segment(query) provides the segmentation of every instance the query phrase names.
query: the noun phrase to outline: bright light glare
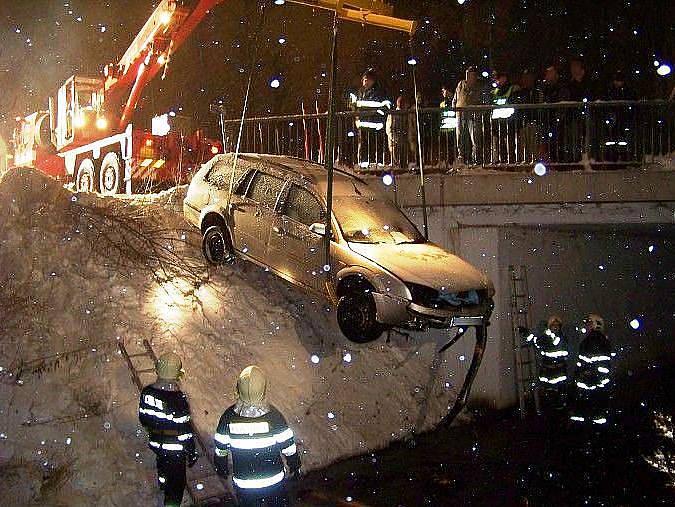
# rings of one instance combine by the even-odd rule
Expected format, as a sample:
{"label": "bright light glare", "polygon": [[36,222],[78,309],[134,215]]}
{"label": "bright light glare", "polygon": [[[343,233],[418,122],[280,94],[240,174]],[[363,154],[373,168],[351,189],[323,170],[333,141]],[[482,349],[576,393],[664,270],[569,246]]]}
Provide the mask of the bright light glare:
{"label": "bright light glare", "polygon": [[382,180],[384,185],[386,186],[390,186],[393,184],[394,180],[393,174],[387,173],[383,175]]}
{"label": "bright light glare", "polygon": [[169,23],[171,19],[172,15],[171,12],[165,11],[166,12],[162,12],[160,16],[160,22],[165,25]]}
{"label": "bright light glare", "polygon": [[101,130],[106,129],[108,124],[106,119],[103,117],[99,117],[96,121],[96,127]]}
{"label": "bright light glare", "polygon": [[273,78],[270,82],[270,87],[275,89],[279,88],[281,83],[279,79],[277,78]]}
{"label": "bright light glare", "polygon": [[671,73],[671,68],[669,65],[665,64],[661,64],[658,68],[657,70],[657,74],[664,77],[667,76]]}
{"label": "bright light glare", "polygon": [[539,162],[534,167],[534,171],[537,176],[543,176],[547,173],[547,169],[545,165],[543,163]]}
{"label": "bright light glare", "polygon": [[629,324],[632,329],[637,330],[638,330],[641,324],[639,320],[637,319],[632,319]]}
{"label": "bright light glare", "polygon": [[410,57],[407,62],[409,65],[413,66],[417,65],[417,61],[414,57]]}
{"label": "bright light glare", "polygon": [[77,128],[81,128],[85,126],[86,122],[86,121],[85,117],[83,113],[78,113],[80,114],[75,115],[74,122],[74,126]]}
{"label": "bright light glare", "polygon": [[317,354],[312,354],[314,355],[311,355],[310,359],[313,364],[318,364],[320,360],[319,356],[315,355]]}

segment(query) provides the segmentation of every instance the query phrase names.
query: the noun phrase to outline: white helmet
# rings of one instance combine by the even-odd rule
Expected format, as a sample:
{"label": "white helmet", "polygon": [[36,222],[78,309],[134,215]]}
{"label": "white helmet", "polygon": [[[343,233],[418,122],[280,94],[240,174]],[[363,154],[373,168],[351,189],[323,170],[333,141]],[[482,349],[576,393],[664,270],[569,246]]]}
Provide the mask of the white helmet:
{"label": "white helmet", "polygon": [[263,405],[265,401],[267,388],[267,383],[265,375],[260,367],[252,365],[245,368],[241,373],[237,382],[237,392],[240,400],[243,404],[252,406]]}
{"label": "white helmet", "polygon": [[588,332],[595,331],[603,332],[605,327],[603,318],[597,314],[589,314],[584,321],[587,328]]}

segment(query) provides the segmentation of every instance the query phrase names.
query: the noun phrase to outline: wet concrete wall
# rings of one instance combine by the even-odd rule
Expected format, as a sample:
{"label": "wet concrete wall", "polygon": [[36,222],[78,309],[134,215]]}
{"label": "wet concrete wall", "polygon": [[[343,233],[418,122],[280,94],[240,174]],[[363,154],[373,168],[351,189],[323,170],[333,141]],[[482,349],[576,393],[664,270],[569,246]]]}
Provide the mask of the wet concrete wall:
{"label": "wet concrete wall", "polygon": [[[431,208],[429,212],[430,238],[487,272],[494,282],[496,291],[495,306],[489,333],[490,341],[472,396],[473,403],[502,409],[517,403],[511,317],[511,287],[509,265],[526,265],[531,303],[530,321],[534,325],[554,313],[559,314],[571,328],[568,338],[574,352],[580,338],[573,328],[590,312],[600,313],[605,319],[608,333],[617,353],[616,365],[618,376],[632,375],[645,369],[675,362],[672,340],[675,321],[673,306],[675,259],[673,255],[673,203],[591,203],[571,205],[539,205],[449,206]],[[473,342],[467,337],[446,353],[445,360],[462,376],[469,363],[458,358],[470,358]],[[420,208],[406,208],[406,212],[421,228],[422,216]],[[633,319],[639,320],[639,329],[633,329],[630,324]]]}

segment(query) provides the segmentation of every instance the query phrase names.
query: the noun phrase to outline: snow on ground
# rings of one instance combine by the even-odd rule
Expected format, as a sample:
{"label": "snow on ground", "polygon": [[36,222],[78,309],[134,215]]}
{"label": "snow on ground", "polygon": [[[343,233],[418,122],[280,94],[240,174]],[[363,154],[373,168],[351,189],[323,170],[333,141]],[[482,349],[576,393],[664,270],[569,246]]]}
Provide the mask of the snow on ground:
{"label": "snow on ground", "polygon": [[186,375],[183,385],[190,398],[196,427],[209,441],[221,412],[234,401],[234,385],[240,369],[255,362],[270,375],[270,401],[284,413],[297,434],[305,470],[319,468],[350,455],[364,453],[437,424],[453,401],[460,381],[443,361],[434,363],[436,345],[434,341],[394,339],[363,346],[347,343],[335,325],[333,310],[251,264],[239,260],[234,266],[208,270],[201,255],[199,234],[184,221],[180,213],[185,187],[144,198],[109,198],[71,193],[54,181],[31,170],[12,170],[0,177],[0,441],[0,493],[14,505],[150,505],[154,494],[154,460],[137,421],[137,393],[115,344],[121,339],[132,349],[146,338],[158,354],[172,349],[183,357]]}

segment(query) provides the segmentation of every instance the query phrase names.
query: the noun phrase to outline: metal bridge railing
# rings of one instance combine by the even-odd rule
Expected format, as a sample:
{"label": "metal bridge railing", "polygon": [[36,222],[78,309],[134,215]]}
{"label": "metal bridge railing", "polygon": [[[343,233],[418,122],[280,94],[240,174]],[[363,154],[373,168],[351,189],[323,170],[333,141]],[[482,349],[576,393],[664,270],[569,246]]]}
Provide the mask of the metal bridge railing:
{"label": "metal bridge railing", "polygon": [[[650,165],[671,169],[675,142],[675,103],[666,101],[618,101],[614,102],[565,103],[529,105],[479,106],[454,109],[422,108],[419,115],[422,158],[426,168],[446,171],[464,166],[511,170],[527,168],[540,161],[553,168],[581,168],[599,170],[620,167],[642,167]],[[383,121],[383,128],[377,131],[355,128],[359,112],[341,112],[337,114],[335,157],[336,163],[373,168],[392,168],[413,169],[417,166],[419,154],[414,110],[391,112]],[[326,114],[279,116],[247,119],[244,124],[241,151],[293,156],[323,163],[325,146]],[[227,120],[224,125],[228,151],[233,151],[239,126],[239,120]]]}

